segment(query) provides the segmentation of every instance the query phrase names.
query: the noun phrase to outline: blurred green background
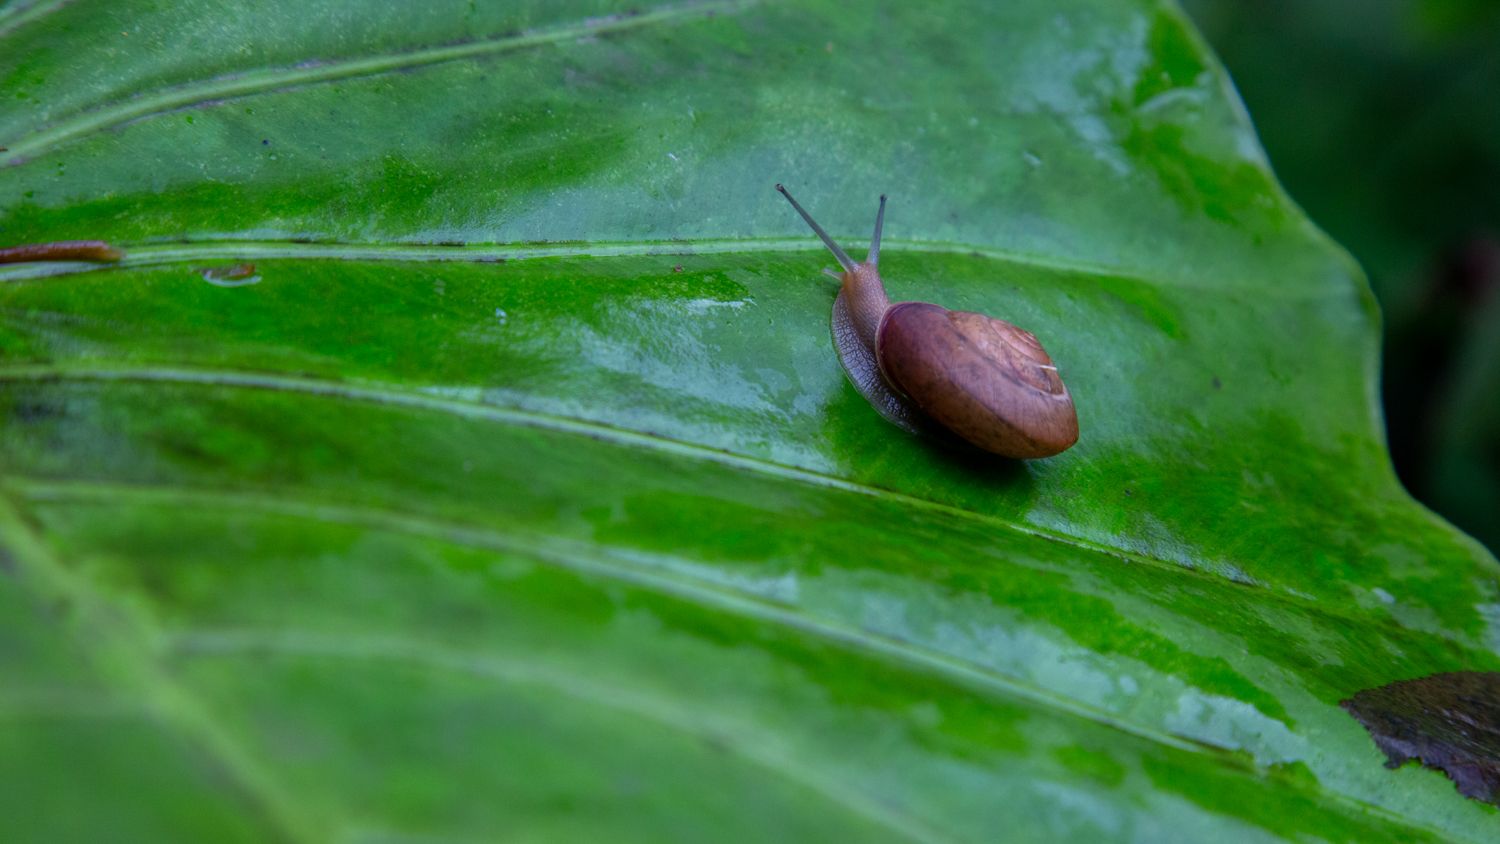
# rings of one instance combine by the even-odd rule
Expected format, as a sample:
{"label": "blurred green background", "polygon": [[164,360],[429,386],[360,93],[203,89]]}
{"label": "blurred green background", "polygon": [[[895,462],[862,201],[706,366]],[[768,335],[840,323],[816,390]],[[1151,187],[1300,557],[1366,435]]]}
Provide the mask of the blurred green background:
{"label": "blurred green background", "polygon": [[1239,88],[1274,167],[1288,191],[1331,236],[1351,251],[1367,273],[1384,314],[1383,389],[1387,429],[1396,470],[1412,494],[1483,542],[1500,552],[1500,0],[1184,0],[1184,5],[1225,63]]}

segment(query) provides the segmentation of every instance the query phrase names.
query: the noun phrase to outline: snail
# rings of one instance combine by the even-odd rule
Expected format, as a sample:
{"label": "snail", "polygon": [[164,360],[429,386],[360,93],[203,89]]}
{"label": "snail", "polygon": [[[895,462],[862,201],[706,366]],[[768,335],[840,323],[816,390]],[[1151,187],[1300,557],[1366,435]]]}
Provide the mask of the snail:
{"label": "snail", "polygon": [[867,259],[856,264],[779,183],[776,187],[834,255],[843,271],[824,270],[842,283],[833,307],[831,325],[835,349],[853,384],[887,420],[913,433],[931,432],[934,423],[979,448],[1008,458],[1029,459],[1053,456],[1072,446],[1079,436],[1075,404],[1051,360],[1033,334],[1010,323],[978,313],[950,310],[928,302],[890,302],[877,269],[887,196],[882,194]]}

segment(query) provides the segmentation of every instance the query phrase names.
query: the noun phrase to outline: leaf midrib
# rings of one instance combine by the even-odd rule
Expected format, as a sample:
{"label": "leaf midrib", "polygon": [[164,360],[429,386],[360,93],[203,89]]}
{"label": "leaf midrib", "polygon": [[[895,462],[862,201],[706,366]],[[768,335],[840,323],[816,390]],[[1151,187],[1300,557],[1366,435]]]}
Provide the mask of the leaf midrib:
{"label": "leaf midrib", "polygon": [[[0,266],[0,284],[187,263],[277,259],[409,263],[474,263],[483,264],[545,259],[659,257],[761,253],[826,255],[826,250],[806,237],[760,237],[609,241],[440,244],[422,243],[283,240],[228,240],[136,245],[124,241],[111,244],[125,252],[125,258],[116,263],[41,262]],[[882,257],[888,260],[901,252],[980,258],[1047,271],[1104,278],[1161,289],[1190,291],[1194,294],[1243,295],[1233,287],[1200,284],[1150,276],[1146,270],[962,242],[886,237],[882,241]],[[1286,302],[1301,302],[1344,298],[1343,287],[1319,286],[1258,291],[1255,296]],[[865,235],[835,235],[842,242],[860,242]]]}

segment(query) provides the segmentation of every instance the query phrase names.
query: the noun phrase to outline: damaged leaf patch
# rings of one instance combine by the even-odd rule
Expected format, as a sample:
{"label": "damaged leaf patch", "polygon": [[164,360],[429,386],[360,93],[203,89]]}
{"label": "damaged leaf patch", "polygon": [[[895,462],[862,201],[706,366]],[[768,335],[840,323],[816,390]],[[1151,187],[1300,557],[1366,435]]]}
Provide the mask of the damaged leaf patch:
{"label": "damaged leaf patch", "polygon": [[1388,756],[1387,767],[1395,768],[1414,758],[1426,766],[1443,771],[1456,785],[1461,794],[1500,806],[1500,672],[1454,672],[1397,682],[1362,691],[1340,704],[1368,730],[1378,747]]}

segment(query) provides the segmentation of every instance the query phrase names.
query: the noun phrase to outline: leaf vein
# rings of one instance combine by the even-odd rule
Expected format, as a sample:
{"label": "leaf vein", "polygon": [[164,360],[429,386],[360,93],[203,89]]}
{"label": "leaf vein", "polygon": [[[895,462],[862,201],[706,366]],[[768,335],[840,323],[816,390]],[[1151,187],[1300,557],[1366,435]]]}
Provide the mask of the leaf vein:
{"label": "leaf vein", "polygon": [[510,36],[437,46],[323,63],[304,63],[289,67],[248,69],[234,75],[193,82],[137,96],[112,105],[85,111],[9,143],[9,165],[19,164],[41,152],[98,131],[173,110],[206,103],[215,103],[290,88],[374,75],[548,45],[585,37],[622,32],[686,17],[702,17],[733,11],[745,5],[747,0],[714,0],[659,7],[639,14],[615,16],[601,20],[587,20]]}
{"label": "leaf vein", "polygon": [[[718,238],[623,241],[484,244],[449,246],[414,243],[373,243],[248,240],[204,241],[179,244],[120,245],[127,255],[117,263],[41,262],[0,266],[0,283],[220,260],[267,260],[286,259],[412,263],[446,262],[467,263],[494,263],[552,258],[602,258],[767,253],[786,254],[803,253],[824,254],[821,246],[805,237],[782,238]],[[997,247],[951,242],[885,238],[883,250],[888,255],[900,251],[927,254],[968,256],[1062,272],[1105,277],[1140,284],[1199,293],[1235,293],[1231,287],[1149,277],[1139,270]],[[1282,302],[1344,297],[1345,290],[1301,287],[1276,293]]]}
{"label": "leaf vein", "polygon": [[85,578],[66,567],[6,494],[0,496],[0,538],[28,572],[27,583],[43,597],[68,603],[72,609],[72,630],[57,629],[59,635],[71,634],[88,643],[87,655],[100,673],[140,698],[143,712],[176,730],[188,745],[217,766],[250,811],[281,841],[322,841],[312,818],[296,807],[252,756],[236,743],[183,687],[174,681],[156,657],[160,649],[161,631],[141,614],[108,602]]}
{"label": "leaf vein", "polygon": [[641,564],[654,557],[638,553],[614,554],[600,547],[552,536],[527,536],[396,509],[391,506],[329,502],[279,492],[274,496],[251,490],[226,491],[166,484],[134,484],[9,477],[5,482],[35,501],[68,501],[110,504],[132,498],[162,506],[211,509],[224,512],[254,511],[320,522],[395,532],[482,550],[522,555],[578,573],[626,583],[823,638],[852,649],[921,668],[953,681],[1038,704],[1175,749],[1213,753],[1229,765],[1246,768],[1248,764],[1207,745],[1147,726],[1119,720],[1103,710],[1051,693],[1043,688],[938,651],[823,618],[796,607],[785,605],[683,573],[678,567]]}
{"label": "leaf vein", "polygon": [[[307,377],[217,370],[197,370],[182,368],[90,368],[47,366],[17,366],[0,369],[0,381],[86,381],[178,384],[297,393],[324,398],[408,408],[585,437],[620,445],[643,448],[695,461],[706,461],[746,472],[877,499],[1003,529],[1085,552],[1223,584],[1232,582],[1218,574],[1131,550],[1118,548],[921,497],[765,459],[589,420],[441,397],[379,385],[338,382]],[[1235,589],[1253,588],[1274,599],[1324,617],[1350,619],[1314,599],[1256,582],[1233,581]]]}
{"label": "leaf vein", "polygon": [[[1230,771],[1263,772],[1260,766],[1221,749],[1142,724],[1120,720],[1109,713],[1027,682],[910,642],[876,634],[681,574],[641,567],[639,554],[618,560],[592,546],[593,558],[578,544],[555,538],[524,538],[383,507],[351,506],[251,493],[176,487],[27,479],[11,476],[5,482],[36,499],[116,502],[124,497],[136,496],[177,507],[201,507],[210,502],[213,509],[227,511],[252,509],[299,518],[390,530],[484,550],[521,554],[568,570],[629,583],[713,608],[754,618],[913,667],[990,694],[1026,701],[1045,709],[1062,713],[1165,747],[1206,754]],[[1315,791],[1333,802],[1409,825],[1416,822],[1353,795],[1316,786]],[[1419,827],[1439,837],[1428,825]]]}
{"label": "leaf vein", "polygon": [[403,663],[505,683],[540,687],[586,704],[630,715],[674,732],[721,743],[728,750],[786,780],[809,789],[852,812],[915,841],[936,840],[935,832],[914,820],[884,808],[856,790],[844,787],[835,777],[820,776],[814,767],[774,749],[774,738],[732,723],[713,724],[703,713],[669,705],[656,697],[547,669],[544,665],[488,654],[465,653],[430,642],[402,637],[334,636],[295,630],[199,630],[190,630],[172,638],[173,648],[187,655],[231,655],[266,652],[306,657]]}
{"label": "leaf vein", "polygon": [[5,38],[22,27],[46,16],[68,4],[72,0],[36,0],[30,4],[18,3],[7,7],[0,15],[0,39]]}

